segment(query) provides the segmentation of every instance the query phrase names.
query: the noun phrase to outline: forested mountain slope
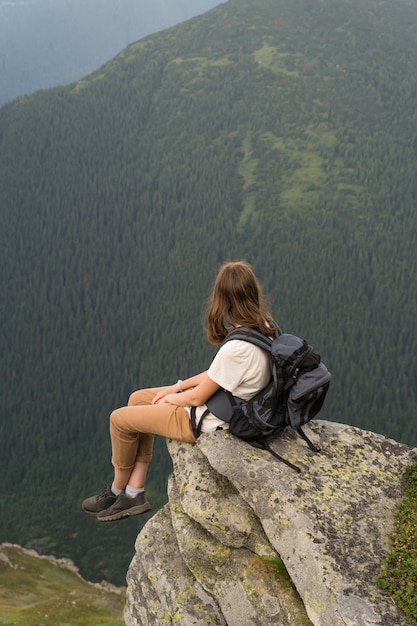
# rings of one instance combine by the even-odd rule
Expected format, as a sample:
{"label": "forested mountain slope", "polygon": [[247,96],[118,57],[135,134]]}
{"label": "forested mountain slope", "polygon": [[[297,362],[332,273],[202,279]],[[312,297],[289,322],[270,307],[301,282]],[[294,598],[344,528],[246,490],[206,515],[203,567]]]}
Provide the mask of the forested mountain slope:
{"label": "forested mountain slope", "polygon": [[[271,299],[275,318],[285,330],[303,335],[318,347],[334,378],[322,417],[378,431],[406,443],[416,445],[417,295],[415,291],[417,227],[416,124],[417,6],[407,1],[303,0],[231,0],[204,15],[131,45],[111,62],[78,84],[33,95],[0,108],[0,271],[2,291],[0,302],[1,494],[3,502],[0,538],[73,559],[84,576],[122,581],[142,519],[101,526],[83,514],[79,502],[111,479],[107,415],[137,387],[175,381],[206,367],[214,350],[206,342],[200,319],[201,306],[222,260],[244,258],[252,263]],[[148,493],[155,508],[163,502],[169,464],[163,439],[157,445]]]}

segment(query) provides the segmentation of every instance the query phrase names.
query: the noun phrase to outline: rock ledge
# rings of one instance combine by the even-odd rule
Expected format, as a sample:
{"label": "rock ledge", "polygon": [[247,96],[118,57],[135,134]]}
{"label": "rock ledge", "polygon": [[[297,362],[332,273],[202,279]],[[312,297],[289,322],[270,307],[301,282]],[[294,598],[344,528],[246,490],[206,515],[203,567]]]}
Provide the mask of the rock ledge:
{"label": "rock ledge", "polygon": [[263,451],[256,449],[221,431],[201,436],[195,446],[170,440],[167,445],[175,468],[168,485],[169,503],[146,524],[137,539],[136,554],[129,569],[125,619],[127,626],[154,624],[254,626],[280,625],[351,626],[385,626],[406,625],[406,620],[391,600],[378,589],[374,582],[389,549],[396,505],[403,495],[403,474],[417,450],[374,433],[341,424],[316,420],[304,430],[321,448],[319,455],[312,452],[291,429],[273,444],[274,449],[303,470],[298,474]]}

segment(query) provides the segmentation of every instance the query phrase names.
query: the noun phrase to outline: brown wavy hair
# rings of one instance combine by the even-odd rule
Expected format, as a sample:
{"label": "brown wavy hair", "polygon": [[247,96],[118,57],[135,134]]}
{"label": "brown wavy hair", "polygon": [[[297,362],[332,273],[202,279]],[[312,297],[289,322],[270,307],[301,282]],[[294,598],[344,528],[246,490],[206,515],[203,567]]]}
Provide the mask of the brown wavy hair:
{"label": "brown wavy hair", "polygon": [[231,328],[238,326],[244,326],[256,329],[266,335],[270,335],[277,329],[269,312],[263,292],[251,266],[243,261],[223,263],[215,280],[210,298],[207,307],[207,335],[210,343],[215,344],[221,343]]}

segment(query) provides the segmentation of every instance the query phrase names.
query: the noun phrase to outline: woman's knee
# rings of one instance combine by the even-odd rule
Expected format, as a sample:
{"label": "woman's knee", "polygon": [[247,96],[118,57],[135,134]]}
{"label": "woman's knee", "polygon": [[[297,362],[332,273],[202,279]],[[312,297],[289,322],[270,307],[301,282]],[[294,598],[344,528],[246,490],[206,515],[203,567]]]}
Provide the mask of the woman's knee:
{"label": "woman's knee", "polygon": [[112,411],[110,415],[109,422],[110,420],[110,429],[115,428],[119,427],[118,426],[119,420],[120,422],[121,413],[120,409],[115,409],[117,410]]}
{"label": "woman's knee", "polygon": [[151,389],[141,389],[133,392],[129,397],[128,406],[133,406],[151,404],[152,400],[155,395],[155,391]]}

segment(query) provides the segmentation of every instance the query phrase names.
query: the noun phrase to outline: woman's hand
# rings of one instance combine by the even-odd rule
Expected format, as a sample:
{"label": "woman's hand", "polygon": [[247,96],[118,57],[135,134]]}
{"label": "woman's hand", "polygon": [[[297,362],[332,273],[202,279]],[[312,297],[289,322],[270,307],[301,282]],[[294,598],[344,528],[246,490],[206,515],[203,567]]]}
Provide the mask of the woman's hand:
{"label": "woman's hand", "polygon": [[151,403],[154,404],[162,404],[167,403],[179,406],[199,406],[203,404],[219,389],[219,385],[210,379],[206,371],[181,382],[181,390],[178,383],[168,386],[159,388]]}
{"label": "woman's hand", "polygon": [[152,404],[158,404],[167,402],[167,400],[165,399],[168,394],[174,394],[178,392],[179,391],[178,386],[178,384],[173,384],[173,385],[162,387],[160,388],[155,396],[152,401]]}
{"label": "woman's hand", "polygon": [[175,399],[177,395],[177,393],[168,393],[155,402],[152,403],[157,404],[164,404],[168,403],[169,404],[176,404]]}

